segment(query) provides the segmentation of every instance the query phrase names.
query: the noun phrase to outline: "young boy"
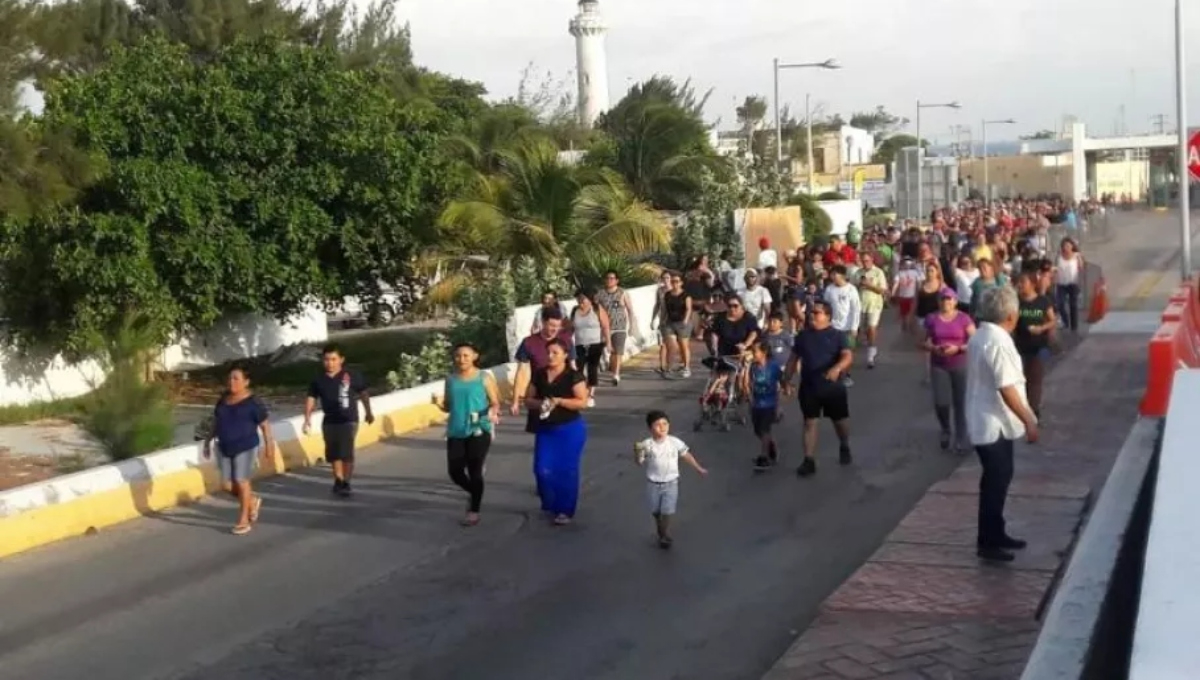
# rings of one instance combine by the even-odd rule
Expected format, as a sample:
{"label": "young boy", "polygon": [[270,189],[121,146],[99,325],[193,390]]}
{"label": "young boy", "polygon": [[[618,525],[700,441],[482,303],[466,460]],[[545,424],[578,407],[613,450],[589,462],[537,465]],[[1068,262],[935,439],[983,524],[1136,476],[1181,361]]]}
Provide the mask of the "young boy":
{"label": "young boy", "polygon": [[[770,346],[770,361],[780,367],[781,371],[785,370],[794,344],[794,334],[786,330],[783,312],[774,312],[769,318],[767,331],[762,340]],[[776,423],[782,419],[782,408],[776,412]]]}
{"label": "young boy", "polygon": [[334,479],[332,494],[348,499],[351,495],[351,483],[355,458],[355,440],[359,424],[358,402],[362,403],[365,421],[369,425],[375,422],[366,383],[359,373],[344,368],[345,358],[340,348],[334,344],[328,344],[322,351],[323,372],[316,377],[310,385],[306,400],[302,432],[306,435],[310,433],[312,416],[319,404],[323,412],[322,433],[325,446],[325,459],[331,465]]}
{"label": "young boy", "polygon": [[675,514],[679,492],[679,459],[683,460],[702,476],[707,475],[707,470],[697,461],[683,441],[669,434],[670,424],[666,412],[652,411],[646,415],[646,422],[651,436],[635,444],[635,459],[638,465],[645,467],[647,478],[647,491],[650,508],[655,520],[659,547],[665,550],[670,548],[673,542],[669,532],[671,517]]}
{"label": "young boy", "polygon": [[761,452],[754,463],[756,471],[764,471],[771,468],[778,460],[777,448],[771,432],[772,427],[776,420],[780,403],[779,396],[784,370],[773,358],[771,345],[765,340],[754,344],[753,359],[748,369],[743,374],[743,393],[751,396],[751,420],[754,432],[761,442]]}

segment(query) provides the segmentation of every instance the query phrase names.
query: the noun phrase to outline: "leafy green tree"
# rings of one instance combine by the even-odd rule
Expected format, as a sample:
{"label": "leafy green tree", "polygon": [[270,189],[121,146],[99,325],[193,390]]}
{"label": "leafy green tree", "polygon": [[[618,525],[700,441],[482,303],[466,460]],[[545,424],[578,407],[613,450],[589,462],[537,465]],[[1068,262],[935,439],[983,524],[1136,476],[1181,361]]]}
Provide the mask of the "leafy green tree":
{"label": "leafy green tree", "polygon": [[[915,136],[904,134],[896,134],[880,142],[873,156],[872,161],[878,164],[892,164],[901,150],[905,148],[917,146],[917,140]],[[927,148],[929,144],[928,140],[922,140],[922,146]]]}
{"label": "leafy green tree", "polygon": [[872,134],[878,136],[890,135],[908,123],[908,119],[896,115],[889,112],[882,106],[877,106],[874,110],[857,112],[851,115],[849,122],[850,126],[866,130]]}
{"label": "leafy green tree", "polygon": [[25,0],[0,0],[0,118],[10,119],[18,113],[19,84],[30,75],[32,42],[28,37],[34,15],[34,7]]}
{"label": "leafy green tree", "polygon": [[1020,140],[1048,140],[1056,138],[1056,133],[1050,130],[1044,129],[1031,134],[1020,136]]}
{"label": "leafy green tree", "polygon": [[424,109],[400,105],[377,74],[344,71],[335,52],[265,39],[223,47],[208,64],[193,60],[187,47],[154,38],[129,49],[116,48],[109,63],[90,75],[68,78],[50,90],[43,122],[49,134],[69,135],[82,151],[107,158],[107,171],[60,213],[8,226],[0,237],[0,281],[4,307],[18,342],[87,354],[133,310],[147,317],[164,341],[174,331],[205,328],[227,313],[256,312],[285,319],[313,299],[332,301],[349,294],[378,294],[379,284],[406,277],[417,242],[415,221],[439,169],[436,159],[442,137]]}
{"label": "leafy green tree", "polygon": [[655,77],[633,87],[625,97],[597,121],[596,128],[605,133],[606,139],[589,150],[589,163],[595,166],[612,168],[624,178],[636,196],[658,209],[669,210],[686,209],[697,203],[704,173],[721,160],[715,157],[708,139],[708,128],[701,115],[708,96],[698,98],[688,82],[678,86],[671,78]]}
{"label": "leafy green tree", "polygon": [[832,232],[833,225],[830,217],[819,205],[815,198],[807,194],[797,193],[789,199],[789,205],[796,205],[800,207],[804,239],[808,243],[820,242],[827,238]]}

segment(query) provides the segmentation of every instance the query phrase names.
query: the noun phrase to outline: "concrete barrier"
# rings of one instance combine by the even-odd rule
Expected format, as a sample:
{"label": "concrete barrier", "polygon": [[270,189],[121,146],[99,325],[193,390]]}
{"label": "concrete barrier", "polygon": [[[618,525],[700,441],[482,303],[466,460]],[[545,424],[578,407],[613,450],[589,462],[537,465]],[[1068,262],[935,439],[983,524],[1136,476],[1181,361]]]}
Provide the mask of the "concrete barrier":
{"label": "concrete barrier", "polygon": [[1195,584],[1196,575],[1200,573],[1200,524],[1196,520],[1196,481],[1200,476],[1200,458],[1197,454],[1197,429],[1192,420],[1200,410],[1200,370],[1189,369],[1176,372],[1172,386],[1155,483],[1148,538],[1146,547],[1128,677],[1132,680],[1192,680],[1200,675],[1200,635],[1196,632],[1200,618],[1200,593]]}
{"label": "concrete barrier", "polygon": [[1146,387],[1139,409],[1141,416],[1159,418],[1166,416],[1172,392],[1172,385],[1176,372],[1183,369],[1200,367],[1200,302],[1195,285],[1189,281],[1179,287],[1162,313],[1162,322],[1150,340],[1148,347],[1148,362]]}
{"label": "concrete barrier", "polygon": [[[219,489],[219,476],[213,461],[203,459],[200,443],[190,443],[127,460],[0,492],[0,558],[61,540],[91,534],[101,529],[182,504],[192,503]],[[360,426],[355,444],[362,447],[444,422],[444,414],[430,403],[431,394],[441,394],[445,382],[440,380],[408,389],[371,397],[376,423]],[[302,415],[272,422],[277,447],[255,476],[262,478],[317,464],[323,458],[323,443],[320,435],[321,413],[314,415],[313,435],[302,434]],[[650,328],[651,314],[656,300],[655,285],[629,290],[637,327],[625,350],[628,357],[654,345]],[[507,399],[517,364],[511,363],[488,368],[500,385],[502,397]],[[536,305],[515,309],[508,327],[528,330],[537,309]]]}

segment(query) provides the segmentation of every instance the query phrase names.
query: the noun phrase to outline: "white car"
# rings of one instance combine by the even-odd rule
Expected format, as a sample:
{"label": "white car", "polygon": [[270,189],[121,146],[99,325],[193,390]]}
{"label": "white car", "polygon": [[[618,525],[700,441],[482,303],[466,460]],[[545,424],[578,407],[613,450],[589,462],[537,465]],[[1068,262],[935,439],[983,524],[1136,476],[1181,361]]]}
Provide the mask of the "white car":
{"label": "white car", "polygon": [[339,325],[344,328],[348,328],[360,326],[383,327],[390,325],[396,318],[400,301],[397,293],[389,287],[384,287],[379,298],[373,300],[352,296],[345,297],[340,305],[330,310],[327,317],[329,325]]}

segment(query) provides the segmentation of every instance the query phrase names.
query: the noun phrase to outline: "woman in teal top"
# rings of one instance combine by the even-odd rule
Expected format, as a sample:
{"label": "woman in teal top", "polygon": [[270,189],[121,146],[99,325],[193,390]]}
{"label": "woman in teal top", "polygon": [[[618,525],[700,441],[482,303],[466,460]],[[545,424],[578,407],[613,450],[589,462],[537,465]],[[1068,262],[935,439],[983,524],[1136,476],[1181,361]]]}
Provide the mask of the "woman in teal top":
{"label": "woman in teal top", "polygon": [[989,259],[981,258],[978,262],[979,277],[971,284],[972,292],[972,305],[974,305],[976,300],[980,300],[984,291],[996,287],[1008,285],[1008,278],[1002,273],[997,272],[994,262]]}
{"label": "woman in teal top", "polygon": [[448,415],[446,435],[448,472],[451,480],[470,494],[470,501],[467,513],[462,522],[463,526],[475,526],[480,520],[480,510],[484,487],[483,468],[492,439],[493,428],[499,421],[499,394],[495,380],[490,374],[480,370],[478,366],[479,353],[471,344],[461,343],[453,348],[453,371],[446,379],[442,397],[434,396],[434,403]]}

